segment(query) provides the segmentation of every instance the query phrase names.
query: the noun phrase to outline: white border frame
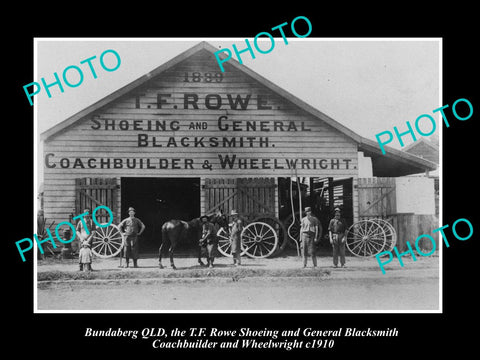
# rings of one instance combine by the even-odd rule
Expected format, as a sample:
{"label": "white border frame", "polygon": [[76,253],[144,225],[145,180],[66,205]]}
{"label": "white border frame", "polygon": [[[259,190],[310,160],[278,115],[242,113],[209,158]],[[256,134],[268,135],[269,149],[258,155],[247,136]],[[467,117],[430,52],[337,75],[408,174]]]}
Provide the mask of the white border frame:
{"label": "white border frame", "polygon": [[[313,313],[317,314],[324,313],[350,313],[354,314],[363,313],[443,313],[443,245],[439,237],[439,309],[435,310],[42,310],[38,310],[37,255],[36,243],[32,248],[34,265],[33,269],[34,313],[92,313],[96,314],[111,313],[158,313],[162,314],[169,313],[249,313],[282,314],[286,313],[307,314]],[[132,37],[130,38],[34,38],[34,79],[38,79],[37,64],[37,46],[39,41],[133,41],[199,41],[225,41],[244,42],[245,38],[138,38]],[[304,38],[300,39],[287,37],[288,41],[323,41],[327,42],[342,41],[438,41],[439,45],[439,107],[443,105],[443,38],[439,37],[425,38],[348,38]],[[38,167],[37,160],[38,154],[37,109],[36,102],[34,102],[34,154],[34,192],[34,233],[37,233],[37,220],[38,203],[37,199],[38,191]],[[443,176],[442,172],[443,166],[443,126],[439,126],[439,151],[440,155],[439,162],[439,189],[440,193],[439,206],[439,225],[443,225],[443,208],[442,204],[443,194]]]}

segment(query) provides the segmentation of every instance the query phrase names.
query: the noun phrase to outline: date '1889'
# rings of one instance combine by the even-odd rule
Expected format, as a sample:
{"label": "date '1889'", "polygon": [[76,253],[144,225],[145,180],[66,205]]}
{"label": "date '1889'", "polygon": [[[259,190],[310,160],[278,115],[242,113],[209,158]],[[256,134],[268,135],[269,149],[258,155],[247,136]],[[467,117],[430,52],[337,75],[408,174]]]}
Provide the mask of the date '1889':
{"label": "date '1889'", "polygon": [[207,73],[194,72],[190,74],[187,72],[184,73],[184,78],[183,82],[203,82],[209,83],[214,81],[218,83],[223,81],[223,75],[224,74],[215,72],[216,73],[206,72]]}

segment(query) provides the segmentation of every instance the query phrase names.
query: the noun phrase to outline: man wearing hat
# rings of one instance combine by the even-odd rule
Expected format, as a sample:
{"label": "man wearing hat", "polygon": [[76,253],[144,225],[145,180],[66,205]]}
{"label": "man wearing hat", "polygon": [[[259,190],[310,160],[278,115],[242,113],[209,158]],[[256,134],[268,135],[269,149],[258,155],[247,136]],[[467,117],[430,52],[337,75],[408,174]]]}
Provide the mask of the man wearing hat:
{"label": "man wearing hat", "polygon": [[123,220],[119,225],[120,230],[125,237],[125,246],[124,250],[126,261],[126,267],[129,268],[129,259],[132,258],[135,269],[139,266],[137,265],[138,253],[138,236],[142,234],[145,228],[145,226],[141,220],[135,217],[135,210],[132,206],[128,208],[129,217]]}
{"label": "man wearing hat", "polygon": [[317,267],[317,262],[315,250],[315,245],[319,240],[321,236],[321,228],[319,220],[312,214],[311,207],[306,207],[305,210],[306,216],[301,219],[300,229],[301,235],[301,246],[303,261],[303,267],[305,268],[307,264],[307,260],[309,253],[312,258],[313,267]]}
{"label": "man wearing hat", "polygon": [[200,217],[202,224],[202,236],[199,242],[199,253],[198,260],[200,265],[204,265],[201,259],[201,252],[203,247],[206,247],[207,255],[207,266],[211,268],[213,267],[214,257],[214,252],[217,245],[217,241],[215,229],[214,225],[210,222],[208,216],[204,215]]}
{"label": "man wearing hat", "polygon": [[338,258],[340,255],[340,263],[341,267],[345,267],[345,251],[346,231],[347,229],[345,220],[341,216],[341,212],[339,208],[335,208],[335,214],[333,219],[331,219],[328,227],[330,244],[332,245],[333,249],[333,261],[334,267],[338,267]]}
{"label": "man wearing hat", "polygon": [[230,216],[231,214],[232,220],[229,225],[230,229],[230,235],[231,251],[233,258],[233,263],[236,267],[241,265],[241,251],[242,253],[241,244],[241,233],[243,229],[243,223],[241,219],[240,219],[236,210],[232,210]]}

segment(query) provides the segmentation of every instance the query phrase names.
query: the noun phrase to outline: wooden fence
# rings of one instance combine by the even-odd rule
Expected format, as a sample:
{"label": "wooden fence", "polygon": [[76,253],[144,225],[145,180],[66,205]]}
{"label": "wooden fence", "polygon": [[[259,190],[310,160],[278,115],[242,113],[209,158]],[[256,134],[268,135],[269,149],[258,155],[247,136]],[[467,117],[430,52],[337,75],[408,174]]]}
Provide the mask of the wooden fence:
{"label": "wooden fence", "polygon": [[[433,237],[435,241],[437,250],[439,247],[439,233],[432,233],[432,231],[440,226],[438,219],[435,215],[421,215],[406,213],[402,214],[396,214],[392,219],[392,223],[397,232],[397,249],[400,251],[404,251],[408,250],[406,243],[409,242],[413,250],[415,250],[415,241],[417,237],[423,234],[427,234]],[[418,246],[422,252],[427,253],[431,251],[433,246],[429,238],[425,237],[419,240]]]}
{"label": "wooden fence", "polygon": [[246,217],[250,220],[260,216],[278,216],[277,208],[278,206],[275,178],[232,178],[230,179],[205,179],[204,191],[205,212],[208,213],[220,208],[228,215],[233,208],[238,211],[242,216]]}
{"label": "wooden fence", "polygon": [[[415,248],[415,241],[417,237],[423,234],[428,234],[434,238],[438,249],[439,241],[439,233],[432,234],[432,231],[440,226],[436,215],[421,215],[410,213],[396,213],[396,193],[395,178],[358,178],[358,184],[359,212],[359,220],[363,220],[377,218],[381,218],[390,222],[396,230],[397,234],[397,249],[402,252],[408,249],[406,243],[409,242],[412,248]],[[433,245],[429,239],[426,237],[420,240],[418,245],[422,252],[428,253],[432,249]]]}

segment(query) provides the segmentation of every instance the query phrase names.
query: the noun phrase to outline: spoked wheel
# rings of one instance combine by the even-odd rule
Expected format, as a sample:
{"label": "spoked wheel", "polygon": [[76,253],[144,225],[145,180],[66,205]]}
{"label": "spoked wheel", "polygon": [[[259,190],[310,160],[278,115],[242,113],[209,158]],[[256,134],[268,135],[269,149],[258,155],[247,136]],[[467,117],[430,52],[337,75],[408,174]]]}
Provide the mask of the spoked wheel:
{"label": "spoked wheel", "polygon": [[[218,230],[217,234],[217,238],[218,242],[217,250],[224,256],[228,257],[232,257],[231,248],[230,236],[229,231],[222,227]],[[242,249],[241,255],[245,255],[246,251],[246,250],[242,241],[241,247]]]}
{"label": "spoked wheel", "polygon": [[[111,224],[107,227],[97,227],[94,232],[92,238],[91,251],[92,249],[93,254],[101,258],[109,258],[118,255],[124,246],[125,240],[117,225]],[[100,225],[107,225],[104,223]]]}
{"label": "spoked wheel", "polygon": [[352,254],[359,257],[367,257],[374,256],[379,253],[382,252],[386,245],[386,236],[385,231],[379,223],[371,220],[362,220],[356,223],[355,223],[347,230],[346,239],[346,243],[347,247]]}
{"label": "spoked wheel", "polygon": [[383,251],[392,251],[396,244],[397,238],[396,230],[395,229],[391,223],[383,219],[379,218],[375,219],[371,220],[374,221],[381,225],[384,231],[385,231],[385,235],[386,243],[384,248]]}
{"label": "spoked wheel", "polygon": [[278,237],[278,243],[277,250],[274,255],[278,255],[284,250],[287,245],[288,239],[287,230],[284,225],[282,221],[277,218],[273,216],[262,216],[252,220],[255,222],[262,222],[267,224],[271,226],[275,231]]}
{"label": "spoked wheel", "polygon": [[274,228],[268,224],[263,222],[252,222],[244,228],[241,235],[242,239],[242,245],[245,247],[247,256],[254,258],[265,258],[271,256],[276,251],[278,244],[278,235]]}

